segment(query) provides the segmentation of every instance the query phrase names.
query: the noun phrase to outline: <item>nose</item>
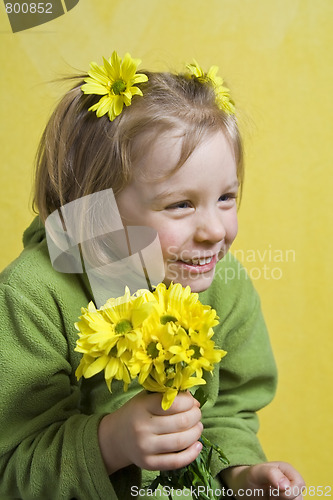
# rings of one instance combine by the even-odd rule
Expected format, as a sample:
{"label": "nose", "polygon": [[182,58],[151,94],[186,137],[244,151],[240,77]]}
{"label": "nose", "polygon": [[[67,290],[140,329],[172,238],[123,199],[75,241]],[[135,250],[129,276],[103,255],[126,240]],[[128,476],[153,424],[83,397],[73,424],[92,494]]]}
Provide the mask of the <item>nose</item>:
{"label": "nose", "polygon": [[223,212],[217,208],[212,210],[206,210],[201,212],[197,214],[196,220],[195,233],[194,237],[197,242],[203,242],[216,243],[221,241],[225,238],[226,234],[226,229],[224,221]]}

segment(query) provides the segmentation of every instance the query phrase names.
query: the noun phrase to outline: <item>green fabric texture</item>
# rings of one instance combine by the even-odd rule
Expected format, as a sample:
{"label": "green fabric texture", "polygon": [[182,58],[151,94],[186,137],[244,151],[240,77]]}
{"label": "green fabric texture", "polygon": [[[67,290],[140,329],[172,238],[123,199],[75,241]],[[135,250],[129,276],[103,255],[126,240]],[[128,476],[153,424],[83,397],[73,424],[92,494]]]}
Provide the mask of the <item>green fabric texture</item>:
{"label": "green fabric texture", "polygon": [[[24,235],[24,252],[0,274],[1,357],[0,362],[1,397],[0,420],[0,499],[47,500],[122,500],[145,497],[137,494],[139,486],[149,484],[156,472],[141,471],[133,465],[108,477],[99,449],[97,433],[99,422],[104,415],[115,410],[142,389],[136,384],[132,384],[127,393],[123,393],[122,384],[114,382],[112,395],[108,391],[102,374],[77,382],[75,374],[81,355],[74,351],[77,334],[74,324],[80,314],[80,309],[93,299],[86,275],[59,273],[52,268],[48,253],[44,227],[37,216]],[[229,253],[217,266],[214,281],[208,290],[200,294],[200,300],[216,309],[220,318],[214,337],[217,344],[229,352],[212,375],[206,375],[208,400],[203,409],[204,434],[213,442],[222,446],[232,465],[260,463],[266,458],[257,439],[258,421],[256,412],[271,401],[276,388],[276,370],[258,296],[244,270]],[[222,470],[223,464],[214,457],[213,470],[216,475]]]}

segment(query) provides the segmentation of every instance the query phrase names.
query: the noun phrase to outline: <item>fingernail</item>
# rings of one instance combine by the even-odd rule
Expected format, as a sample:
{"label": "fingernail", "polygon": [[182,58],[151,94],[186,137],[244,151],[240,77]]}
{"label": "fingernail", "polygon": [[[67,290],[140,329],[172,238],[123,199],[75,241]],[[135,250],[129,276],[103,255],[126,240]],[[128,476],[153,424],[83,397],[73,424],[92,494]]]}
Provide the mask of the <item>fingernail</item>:
{"label": "fingernail", "polygon": [[286,491],[286,488],[290,487],[290,481],[288,479],[284,478],[280,481],[279,481],[278,485],[280,490],[284,491],[285,489]]}

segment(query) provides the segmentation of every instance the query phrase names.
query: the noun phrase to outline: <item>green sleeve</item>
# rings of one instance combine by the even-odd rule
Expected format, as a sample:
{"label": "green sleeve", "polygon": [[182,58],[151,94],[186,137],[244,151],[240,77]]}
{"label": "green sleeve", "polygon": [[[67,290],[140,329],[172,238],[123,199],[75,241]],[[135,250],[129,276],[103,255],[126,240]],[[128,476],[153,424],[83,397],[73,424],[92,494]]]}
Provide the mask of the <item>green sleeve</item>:
{"label": "green sleeve", "polygon": [[[69,353],[70,347],[64,333],[59,329],[58,320],[50,321],[49,309],[53,311],[60,306],[50,297],[49,302],[44,298],[44,308],[39,307],[20,291],[6,284],[0,286],[1,338],[0,376],[1,383],[0,438],[0,498],[7,498],[64,500],[75,499],[82,500],[107,499],[114,500],[118,498],[111,484],[103,463],[98,444],[97,430],[101,415],[84,415],[79,410],[79,388],[74,379]],[[45,290],[40,290],[32,284],[32,294],[37,296],[45,294]]]}
{"label": "green sleeve", "polygon": [[[222,359],[219,368],[214,370],[214,375],[206,377],[209,398],[203,409],[204,434],[223,449],[230,462],[230,466],[239,465],[250,465],[263,462],[266,458],[256,435],[259,426],[257,412],[271,401],[275,393],[277,376],[276,368],[265,323],[262,314],[258,295],[244,269],[235,259],[229,257],[226,261],[222,261],[218,267],[213,283],[208,291],[201,294],[200,299],[216,309],[220,318],[220,325],[215,328],[215,334],[213,338],[219,346],[227,351],[227,355]],[[213,463],[214,475],[225,467],[216,457]]]}

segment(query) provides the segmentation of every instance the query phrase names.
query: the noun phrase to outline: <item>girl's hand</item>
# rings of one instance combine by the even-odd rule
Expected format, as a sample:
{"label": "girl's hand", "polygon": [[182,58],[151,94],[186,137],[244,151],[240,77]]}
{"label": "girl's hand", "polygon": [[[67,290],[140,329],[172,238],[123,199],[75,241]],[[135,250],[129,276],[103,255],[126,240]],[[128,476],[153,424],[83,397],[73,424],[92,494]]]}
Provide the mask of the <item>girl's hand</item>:
{"label": "girl's hand", "polygon": [[[235,498],[246,498],[245,490],[252,491],[254,495],[256,490],[261,490],[264,495],[263,497],[261,491],[259,496],[265,500],[276,498],[276,499],[303,500],[301,491],[305,484],[304,480],[298,472],[288,463],[278,461],[259,464],[252,466],[240,466],[227,469],[221,473],[221,477],[228,485],[233,490]],[[252,494],[248,494],[249,498],[252,498]]]}
{"label": "girl's hand", "polygon": [[130,400],[119,409],[112,413],[107,415],[101,420],[98,433],[99,442],[102,456],[109,474],[129,465],[134,464],[141,468],[152,470],[165,470],[181,468],[192,462],[200,453],[202,446],[199,441],[203,428],[201,421],[201,413],[198,401],[188,392],[178,394],[170,408],[165,412],[161,407],[162,394],[149,394],[142,392]]}

